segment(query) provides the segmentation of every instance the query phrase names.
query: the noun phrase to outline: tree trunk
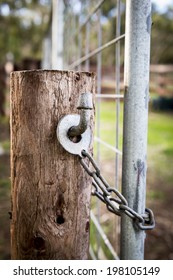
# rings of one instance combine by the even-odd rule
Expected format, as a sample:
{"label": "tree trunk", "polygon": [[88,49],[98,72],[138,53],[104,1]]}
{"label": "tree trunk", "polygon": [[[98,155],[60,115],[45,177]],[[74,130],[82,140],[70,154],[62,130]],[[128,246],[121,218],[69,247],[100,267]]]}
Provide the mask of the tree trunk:
{"label": "tree trunk", "polygon": [[[12,214],[11,233],[12,259],[88,259],[89,237],[89,220],[91,185],[91,179],[84,171],[79,162],[79,157],[66,152],[58,142],[56,134],[56,128],[60,118],[67,114],[75,114],[79,111],[76,109],[79,96],[82,92],[91,91],[94,95],[95,89],[95,74],[86,72],[36,70],[34,71],[27,71],[13,72],[11,75],[11,172],[12,194]],[[92,114],[90,127],[93,128],[93,114]],[[91,142],[90,153],[92,150],[92,144]]]}

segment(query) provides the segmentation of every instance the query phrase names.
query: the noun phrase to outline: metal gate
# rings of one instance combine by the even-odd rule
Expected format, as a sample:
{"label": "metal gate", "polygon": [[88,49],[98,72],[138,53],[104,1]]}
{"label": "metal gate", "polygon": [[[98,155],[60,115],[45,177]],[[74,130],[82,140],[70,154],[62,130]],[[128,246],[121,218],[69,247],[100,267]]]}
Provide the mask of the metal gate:
{"label": "metal gate", "polygon": [[[93,198],[91,216],[92,223],[91,228],[91,238],[90,255],[91,259],[119,259],[119,254],[122,259],[143,259],[144,249],[145,229],[152,228],[154,224],[152,213],[149,209],[145,209],[146,164],[148,107],[150,42],[151,10],[150,0],[145,1],[139,0],[116,1],[96,0],[53,0],[52,9],[52,22],[44,42],[44,51],[42,67],[49,69],[68,69],[82,71],[95,71],[97,75],[96,118],[94,156],[103,174],[111,186],[123,194],[128,202],[128,206],[144,217],[144,229],[135,228],[133,221],[134,215],[131,220],[126,214],[127,208],[123,212],[120,218],[108,212],[106,208],[97,199]],[[111,28],[113,32],[108,32]]]}

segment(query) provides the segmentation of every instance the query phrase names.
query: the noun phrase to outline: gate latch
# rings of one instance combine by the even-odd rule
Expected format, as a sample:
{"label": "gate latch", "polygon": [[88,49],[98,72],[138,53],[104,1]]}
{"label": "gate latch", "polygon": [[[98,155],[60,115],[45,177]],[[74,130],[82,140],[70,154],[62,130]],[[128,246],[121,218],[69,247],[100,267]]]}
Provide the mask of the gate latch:
{"label": "gate latch", "polygon": [[78,105],[77,107],[80,111],[80,115],[77,114],[69,115],[64,116],[59,122],[57,128],[57,136],[60,143],[66,151],[67,151],[72,154],[78,155],[82,158],[81,151],[84,150],[88,150],[91,140],[91,130],[89,126],[90,120],[90,112],[93,108],[92,98],[92,94],[88,92],[84,93],[82,93],[79,99]]}

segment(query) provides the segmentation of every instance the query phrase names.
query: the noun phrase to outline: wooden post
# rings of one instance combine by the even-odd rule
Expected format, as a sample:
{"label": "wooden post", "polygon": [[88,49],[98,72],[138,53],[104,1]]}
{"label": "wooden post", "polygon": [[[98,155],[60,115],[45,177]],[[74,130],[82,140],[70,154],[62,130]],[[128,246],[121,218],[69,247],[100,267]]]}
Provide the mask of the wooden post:
{"label": "wooden post", "polygon": [[[76,109],[79,96],[83,92],[89,91],[94,94],[95,90],[95,76],[93,73],[83,72],[44,70],[37,70],[33,71],[11,72],[11,172],[12,194],[12,214],[11,233],[12,259],[88,259],[89,237],[89,223],[91,180],[80,165],[78,156],[72,155],[65,151],[59,143],[56,134],[56,128],[60,118],[67,114],[75,114],[79,111]],[[93,127],[93,114],[91,120],[91,130]],[[90,153],[92,150],[92,144],[91,142]]]}

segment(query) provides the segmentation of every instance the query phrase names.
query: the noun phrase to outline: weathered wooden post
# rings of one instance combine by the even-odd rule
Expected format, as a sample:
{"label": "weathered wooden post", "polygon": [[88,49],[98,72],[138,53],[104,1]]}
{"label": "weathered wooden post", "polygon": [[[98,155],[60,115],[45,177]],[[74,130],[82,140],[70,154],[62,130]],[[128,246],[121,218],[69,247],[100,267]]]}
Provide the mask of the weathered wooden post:
{"label": "weathered wooden post", "polygon": [[[95,74],[86,72],[36,70],[34,71],[27,71],[13,72],[11,75],[11,172],[12,194],[12,214],[11,233],[12,259],[88,259],[89,237],[89,219],[90,205],[91,179],[85,172],[80,164],[78,156],[69,153],[65,151],[57,140],[56,131],[57,124],[62,117],[67,114],[78,114],[77,105],[78,99],[81,93],[89,91],[94,94],[95,90]],[[93,114],[92,112],[90,126],[93,130]],[[90,146],[90,152],[92,149],[92,142]]]}

